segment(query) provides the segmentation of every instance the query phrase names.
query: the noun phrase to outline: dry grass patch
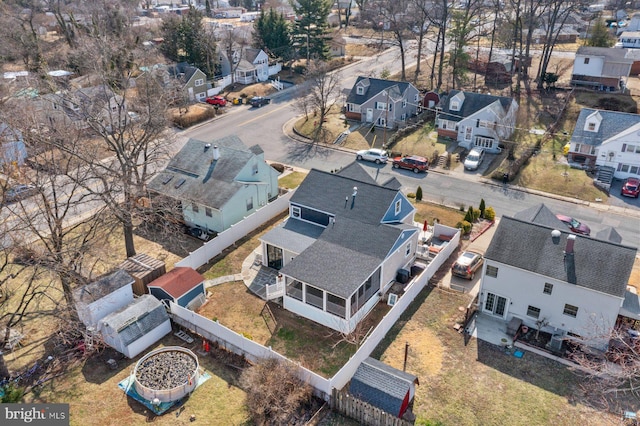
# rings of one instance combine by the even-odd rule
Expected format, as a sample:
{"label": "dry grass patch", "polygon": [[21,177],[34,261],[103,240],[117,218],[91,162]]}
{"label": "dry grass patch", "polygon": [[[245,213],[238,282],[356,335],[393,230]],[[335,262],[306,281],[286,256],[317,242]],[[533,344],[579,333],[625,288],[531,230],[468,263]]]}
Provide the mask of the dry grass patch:
{"label": "dry grass patch", "polygon": [[429,224],[433,223],[434,218],[437,218],[441,224],[448,226],[453,227],[464,218],[466,212],[460,211],[460,210],[429,202],[424,201],[420,202],[414,202],[414,205],[417,209],[415,217],[415,221],[421,223],[427,220]]}
{"label": "dry grass patch", "polygon": [[372,355],[402,369],[405,342],[410,343],[407,372],[419,375],[421,385],[417,386],[413,412],[417,415],[417,424],[493,425],[514,424],[555,424],[559,426],[579,424],[594,425],[608,424],[614,420],[613,416],[596,410],[579,399],[578,378],[567,368],[555,362],[528,352],[521,360],[505,353],[497,347],[472,338],[466,346],[462,335],[453,330],[453,325],[462,318],[462,313],[458,308],[469,304],[469,296],[426,288],[408,308]]}
{"label": "dry grass patch", "polygon": [[[143,425],[151,422],[161,425],[173,425],[190,424],[189,417],[194,414],[198,420],[207,422],[213,419],[225,419],[226,424],[247,425],[251,424],[249,416],[244,406],[245,392],[237,386],[238,372],[228,367],[229,360],[224,353],[216,353],[206,356],[198,356],[200,364],[212,377],[196,389],[181,407],[176,407],[161,416],[156,416],[145,407],[128,397],[117,385],[130,374],[136,362],[143,354],[132,360],[122,359],[118,360],[119,369],[115,371],[109,369],[105,362],[113,353],[108,349],[104,354],[97,355],[70,369],[65,376],[51,381],[25,397],[25,402],[49,403],[57,402],[70,404],[70,425],[85,425],[90,418],[92,424],[105,425]],[[169,334],[156,346],[147,351],[163,346],[179,345],[183,342]]]}

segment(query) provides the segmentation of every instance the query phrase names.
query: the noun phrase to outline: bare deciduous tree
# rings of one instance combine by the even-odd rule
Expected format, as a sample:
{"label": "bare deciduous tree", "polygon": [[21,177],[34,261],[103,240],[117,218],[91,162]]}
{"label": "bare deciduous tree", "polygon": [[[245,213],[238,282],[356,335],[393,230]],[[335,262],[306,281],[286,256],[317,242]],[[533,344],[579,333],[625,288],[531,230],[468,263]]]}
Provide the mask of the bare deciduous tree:
{"label": "bare deciduous tree", "polygon": [[327,138],[323,126],[325,119],[333,107],[340,99],[340,74],[335,72],[329,72],[328,64],[314,59],[309,65],[306,71],[306,75],[309,82],[309,104],[314,113],[317,118],[313,134],[313,138],[314,142],[319,142]]}

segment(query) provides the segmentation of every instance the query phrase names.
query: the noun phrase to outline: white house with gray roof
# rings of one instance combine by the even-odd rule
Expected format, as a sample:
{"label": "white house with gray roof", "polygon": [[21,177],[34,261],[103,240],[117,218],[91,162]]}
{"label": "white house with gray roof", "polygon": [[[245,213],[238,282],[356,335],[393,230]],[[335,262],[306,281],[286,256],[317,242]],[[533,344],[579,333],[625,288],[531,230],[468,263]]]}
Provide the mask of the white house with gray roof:
{"label": "white house with gray roof", "polygon": [[371,123],[375,126],[380,127],[395,128],[406,123],[407,119],[412,117],[421,111],[421,102],[419,90],[409,82],[386,80],[359,76],[346,99],[345,114],[347,119],[359,121],[363,123]]}
{"label": "white house with gray roof", "polygon": [[278,172],[265,161],[263,151],[258,144],[247,148],[237,136],[233,135],[210,142],[190,139],[184,146],[170,161],[166,168],[149,183],[149,190],[176,200],[180,202],[185,223],[190,226],[195,226],[207,231],[221,232],[243,219],[278,196]]}
{"label": "white house with gray roof", "polygon": [[587,167],[598,166],[602,168],[610,168],[613,172],[615,178],[621,179],[640,176],[640,115],[620,112],[583,108],[578,117],[570,142],[568,157],[569,162],[581,164]]}
{"label": "white house with gray roof", "polygon": [[358,163],[352,163],[339,173],[335,174],[312,169],[290,200],[289,217],[285,223],[265,234],[261,239],[264,264],[279,271],[280,277],[277,284],[281,292],[267,292],[270,298],[283,297],[283,308],[340,332],[350,333],[383,296],[392,284],[399,269],[410,268],[414,261],[420,230],[413,225],[415,209],[408,199],[399,191],[397,179],[393,178],[381,185],[366,173]]}
{"label": "white house with gray roof", "polygon": [[478,303],[482,313],[503,319],[507,323],[515,318],[531,329],[535,329],[542,323],[541,330],[551,333],[561,339],[573,339],[590,346],[602,349],[608,346],[608,338],[620,315],[638,319],[640,311],[636,294],[635,299],[636,308],[625,311],[622,306],[626,299],[633,299],[627,288],[637,249],[612,240],[602,240],[570,233],[545,206],[541,205],[527,210],[513,217],[502,217],[486,252]]}
{"label": "white house with gray roof", "polygon": [[571,80],[571,84],[575,86],[583,86],[603,91],[612,92],[624,91],[626,87],[628,77],[630,73],[634,60],[629,54],[629,49],[599,47],[581,46],[576,53]]}
{"label": "white house with gray roof", "polygon": [[458,145],[470,150],[475,147],[481,148],[492,153],[498,153],[500,149],[500,141],[511,136],[515,128],[519,105],[513,98],[453,90],[446,95],[442,97],[438,106],[435,120],[439,137],[456,140]]}

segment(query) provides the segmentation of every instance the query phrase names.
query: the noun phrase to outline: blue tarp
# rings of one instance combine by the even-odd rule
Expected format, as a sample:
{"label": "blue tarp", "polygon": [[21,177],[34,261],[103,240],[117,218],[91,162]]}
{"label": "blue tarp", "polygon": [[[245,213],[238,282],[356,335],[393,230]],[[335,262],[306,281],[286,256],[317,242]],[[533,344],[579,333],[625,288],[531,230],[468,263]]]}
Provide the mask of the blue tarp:
{"label": "blue tarp", "polygon": [[[138,394],[133,384],[134,376],[130,375],[119,383],[118,387],[124,391],[128,396],[139,402],[152,411],[157,415],[161,415],[174,406],[179,405],[184,401],[186,397],[176,401],[170,402],[163,402],[158,405],[155,405],[150,401]],[[196,389],[212,376],[205,372],[200,375],[195,389]]]}

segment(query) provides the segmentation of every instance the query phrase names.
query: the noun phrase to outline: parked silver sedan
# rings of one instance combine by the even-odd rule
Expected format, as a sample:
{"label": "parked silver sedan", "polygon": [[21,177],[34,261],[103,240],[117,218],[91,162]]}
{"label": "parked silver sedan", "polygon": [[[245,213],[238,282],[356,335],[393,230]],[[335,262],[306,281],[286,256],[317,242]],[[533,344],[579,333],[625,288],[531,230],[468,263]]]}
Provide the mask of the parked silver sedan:
{"label": "parked silver sedan", "polygon": [[381,149],[372,148],[372,149],[357,151],[356,156],[357,160],[364,160],[374,162],[377,164],[385,163],[388,161],[388,157],[386,151]]}

